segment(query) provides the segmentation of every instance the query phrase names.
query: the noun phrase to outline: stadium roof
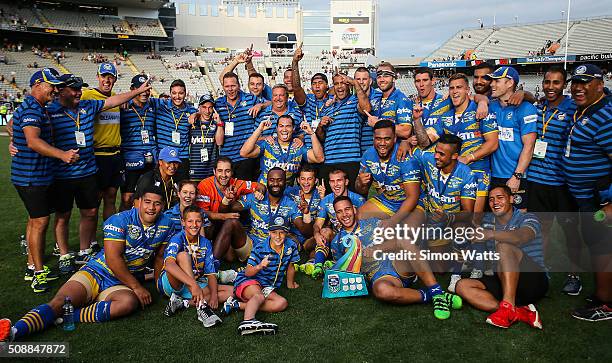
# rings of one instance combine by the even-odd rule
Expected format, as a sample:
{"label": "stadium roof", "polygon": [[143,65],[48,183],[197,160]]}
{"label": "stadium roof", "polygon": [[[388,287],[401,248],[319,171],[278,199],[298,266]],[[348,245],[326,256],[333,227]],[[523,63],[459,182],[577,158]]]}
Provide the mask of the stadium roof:
{"label": "stadium roof", "polygon": [[54,0],[60,2],[66,2],[74,4],[78,4],[95,6],[112,7],[124,7],[137,8],[154,9],[158,9],[162,7],[170,1],[166,0],[87,0],[83,1],[77,0]]}

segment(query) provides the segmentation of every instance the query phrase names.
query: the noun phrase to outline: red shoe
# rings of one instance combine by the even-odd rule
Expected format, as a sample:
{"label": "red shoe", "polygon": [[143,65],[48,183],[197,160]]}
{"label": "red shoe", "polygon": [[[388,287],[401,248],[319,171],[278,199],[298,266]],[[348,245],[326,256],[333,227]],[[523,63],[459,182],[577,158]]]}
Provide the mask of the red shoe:
{"label": "red shoe", "polygon": [[533,304],[529,304],[528,306],[524,306],[516,308],[517,315],[519,320],[526,323],[532,327],[539,329],[543,329],[542,322],[539,313],[536,308]]}
{"label": "red shoe", "polygon": [[11,335],[12,325],[11,320],[5,318],[0,320],[0,342],[7,342],[11,340]]}
{"label": "red shoe", "polygon": [[497,311],[489,315],[486,320],[487,323],[498,327],[507,329],[518,320],[518,315],[513,305],[505,301],[500,301],[499,307]]}

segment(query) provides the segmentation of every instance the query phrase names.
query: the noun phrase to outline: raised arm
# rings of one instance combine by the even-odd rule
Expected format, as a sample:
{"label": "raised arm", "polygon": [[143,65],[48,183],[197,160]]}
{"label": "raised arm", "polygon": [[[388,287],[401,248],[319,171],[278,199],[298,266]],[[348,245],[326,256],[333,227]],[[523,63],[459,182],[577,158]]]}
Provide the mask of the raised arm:
{"label": "raised arm", "polygon": [[133,98],[146,91],[151,89],[151,86],[149,82],[146,82],[136,89],[131,91],[119,94],[109,97],[104,101],[104,105],[102,110],[107,110],[118,106],[123,104],[127,102]]}
{"label": "raised arm", "polygon": [[257,158],[260,154],[261,150],[257,143],[263,132],[271,127],[271,122],[268,117],[268,120],[263,120],[255,130],[252,135],[248,138],[241,148],[240,151],[240,156],[246,158]]}
{"label": "raised arm", "polygon": [[292,63],[292,82],[294,94],[294,99],[298,105],[303,106],[306,102],[306,94],[304,90],[301,85],[301,82],[299,68],[299,61],[303,58],[302,45],[301,43],[296,50],[293,56]]}

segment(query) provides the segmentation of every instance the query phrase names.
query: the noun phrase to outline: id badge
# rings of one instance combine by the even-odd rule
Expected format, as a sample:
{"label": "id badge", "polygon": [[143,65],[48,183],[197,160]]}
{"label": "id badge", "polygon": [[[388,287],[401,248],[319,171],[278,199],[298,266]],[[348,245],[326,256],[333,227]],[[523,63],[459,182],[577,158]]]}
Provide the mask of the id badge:
{"label": "id badge", "polygon": [[570,157],[571,149],[571,143],[570,139],[568,139],[565,150],[565,157]]}
{"label": "id badge", "polygon": [[200,158],[201,162],[207,162],[209,160],[209,156],[208,151],[206,148],[202,148],[200,151]]}
{"label": "id badge", "polygon": [[274,287],[266,287],[262,289],[262,293],[266,299],[274,290]]}
{"label": "id badge", "polygon": [[233,136],[234,134],[234,122],[229,122],[225,123],[225,128],[224,130],[225,136]]}
{"label": "id badge", "polygon": [[320,119],[318,118],[316,119],[314,119],[312,123],[312,128],[315,132],[317,128],[320,123]]}
{"label": "id badge", "polygon": [[152,164],[154,160],[153,155],[149,152],[148,152],[144,154],[145,159],[145,163],[150,164]]}
{"label": "id badge", "polygon": [[536,139],[534,150],[533,154],[535,158],[544,159],[546,155],[547,147],[547,142],[543,141],[539,139]]}
{"label": "id badge", "polygon": [[84,132],[79,131],[75,131],[75,135],[76,143],[78,147],[86,147],[85,135]]}
{"label": "id badge", "polygon": [[180,145],[180,133],[177,131],[173,131],[172,134],[172,142],[175,144]]}
{"label": "id badge", "polygon": [[148,130],[142,129],[141,132],[141,136],[143,144],[149,144],[150,140]]}

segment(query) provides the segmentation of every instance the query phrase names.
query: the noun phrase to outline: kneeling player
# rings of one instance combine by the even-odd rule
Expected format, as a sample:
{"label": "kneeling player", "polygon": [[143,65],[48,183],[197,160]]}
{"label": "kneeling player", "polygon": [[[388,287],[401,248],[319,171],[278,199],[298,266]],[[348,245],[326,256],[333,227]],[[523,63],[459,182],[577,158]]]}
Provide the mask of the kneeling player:
{"label": "kneeling player", "polygon": [[54,324],[56,318],[62,315],[62,306],[66,297],[70,297],[75,309],[74,322],[102,322],[128,315],[135,311],[139,305],[143,307],[152,303],[151,294],[140,284],[144,277],[144,268],[154,255],[156,270],[161,268],[164,247],[168,241],[172,222],[161,213],[164,206],[163,191],[158,187],[148,186],[139,197],[138,207],[111,216],[104,224],[104,249],[98,253],[66,282],[50,302],[40,305],[33,309],[11,327],[8,319],[0,320],[0,342],[15,339],[20,339],[32,333],[45,329]]}
{"label": "kneeling player", "polygon": [[164,265],[157,281],[158,291],[171,298],[164,312],[166,316],[171,316],[190,305],[197,307],[197,318],[207,327],[214,326],[222,321],[212,310],[217,308],[219,299],[224,300],[233,294],[231,286],[217,285],[216,270],[214,264],[214,258],[210,241],[205,237],[201,235],[203,221],[201,211],[199,207],[192,205],[184,209],[181,222],[183,230],[172,237],[164,253]]}
{"label": "kneeling player", "polygon": [[276,324],[260,322],[254,318],[259,310],[266,312],[280,312],[286,309],[288,305],[288,301],[273,290],[281,287],[282,281],[286,271],[287,279],[287,287],[291,289],[300,287],[294,280],[295,274],[294,263],[299,261],[298,245],[291,239],[287,238],[289,229],[283,224],[272,224],[269,228],[269,236],[268,240],[255,246],[250,255],[246,269],[240,272],[235,282],[235,294],[238,300],[231,297],[224,303],[223,312],[227,315],[236,310],[244,310],[244,319],[237,329],[241,335],[254,334],[275,334],[278,328]]}
{"label": "kneeling player", "polygon": [[[371,285],[371,291],[377,299],[396,304],[404,304],[425,303],[433,300],[434,310],[434,316],[439,319],[448,319],[450,315],[450,308],[459,309],[462,304],[461,297],[443,291],[425,261],[413,260],[404,262],[385,259],[382,254],[383,246],[377,247],[374,243],[374,234],[380,222],[376,219],[368,219],[360,220],[357,215],[357,210],[348,197],[341,196],[334,199],[334,209],[341,228],[334,238],[330,246],[330,252],[335,260],[339,261],[353,246],[347,243],[346,237],[353,236],[357,242],[357,250],[363,250],[361,270]],[[422,280],[427,288],[418,290],[410,287],[415,280],[414,272]],[[404,247],[417,256],[419,255],[417,246],[412,243],[411,247]],[[356,254],[353,259],[361,259],[362,255]],[[395,242],[389,241],[387,245]]]}

